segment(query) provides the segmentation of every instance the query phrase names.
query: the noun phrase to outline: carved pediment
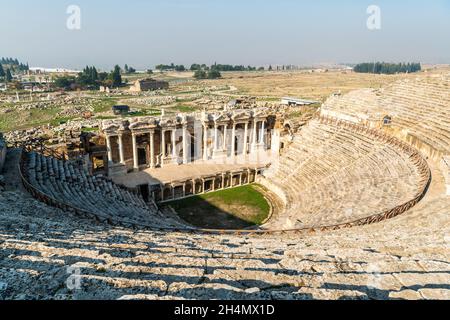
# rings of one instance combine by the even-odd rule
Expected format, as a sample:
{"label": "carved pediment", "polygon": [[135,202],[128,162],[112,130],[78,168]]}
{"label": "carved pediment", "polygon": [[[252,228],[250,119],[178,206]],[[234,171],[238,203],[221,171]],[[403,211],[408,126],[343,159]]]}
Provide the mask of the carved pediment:
{"label": "carved pediment", "polygon": [[156,124],[156,119],[153,117],[145,117],[141,118],[137,118],[132,120],[130,126],[129,124],[129,128],[135,130],[142,129],[146,129],[152,127],[154,127]]}
{"label": "carved pediment", "polygon": [[231,119],[230,118],[228,114],[223,112],[223,113],[214,114],[213,117],[213,121],[216,122],[227,122]]}
{"label": "carved pediment", "polygon": [[269,116],[270,114],[269,110],[264,108],[256,108],[258,109],[253,109],[252,114],[254,118],[265,118]]}
{"label": "carved pediment", "polygon": [[176,126],[178,121],[175,119],[168,118],[170,119],[163,118],[165,119],[161,119],[159,123],[161,127],[171,127]]}
{"label": "carved pediment", "polygon": [[236,122],[236,121],[245,120],[249,120],[252,116],[251,112],[247,110],[243,110],[241,111],[237,111],[232,113],[231,118],[232,120]]}
{"label": "carved pediment", "polygon": [[109,133],[116,133],[120,130],[125,130],[128,128],[129,124],[129,122],[125,120],[106,120],[102,122],[102,126],[101,127],[104,132]]}

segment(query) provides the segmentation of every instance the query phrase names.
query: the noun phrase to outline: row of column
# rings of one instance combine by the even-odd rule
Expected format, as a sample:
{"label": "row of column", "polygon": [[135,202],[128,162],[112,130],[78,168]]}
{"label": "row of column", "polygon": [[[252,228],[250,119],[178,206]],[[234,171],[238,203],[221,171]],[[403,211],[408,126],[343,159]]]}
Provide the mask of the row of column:
{"label": "row of column", "polygon": [[[132,132],[133,167],[135,169],[139,169],[137,135],[144,134],[149,134],[150,148],[150,168],[155,168],[156,164],[155,159],[156,159],[154,141],[154,130],[147,133],[138,133]],[[171,131],[172,159],[176,159],[178,157],[176,147],[176,129],[161,129],[161,154],[160,165],[163,166],[166,155],[166,144],[165,137],[167,131]],[[251,141],[251,145],[263,144],[264,140],[265,120],[253,121],[253,133]],[[222,150],[227,150],[227,136],[226,132],[228,125],[226,124],[220,125],[215,123],[214,128],[214,134],[213,151],[215,152],[219,150],[218,139],[219,135],[218,132],[220,126],[223,126],[223,133]],[[183,150],[183,163],[188,163],[188,135],[187,126],[183,126],[182,136]],[[203,159],[208,161],[208,125],[203,125]],[[118,139],[120,163],[121,164],[125,165],[123,138],[123,134],[117,135]],[[242,123],[234,123],[232,127],[231,142],[231,155],[234,156],[236,152],[235,140],[236,138],[236,126]],[[243,154],[245,155],[249,152],[247,143],[248,131],[248,121],[244,123],[244,137]],[[108,161],[112,164],[112,159],[111,136],[107,136],[106,141],[108,156]],[[258,141],[257,132],[259,122],[261,122],[261,132]]]}
{"label": "row of column", "polygon": [[[165,188],[164,185],[161,185],[161,201],[170,201],[175,199],[175,188],[182,186],[183,193],[181,198],[187,197],[186,189],[187,183],[191,183],[191,192],[189,195],[203,194],[207,192],[206,187],[206,182],[211,181],[212,185],[211,192],[224,189],[243,185],[243,177],[244,172],[238,173],[221,173],[221,179],[220,188],[216,189],[215,184],[217,176],[209,178],[201,178],[202,183],[201,192],[196,192],[197,181],[198,179],[194,179],[190,181],[186,181],[181,184],[168,184],[172,189],[172,195],[171,199],[164,199],[164,192]],[[249,184],[256,180],[258,174],[258,170],[246,169],[247,178],[244,184]],[[239,175],[239,181],[237,185],[233,185],[233,178],[237,175]],[[229,186],[225,186],[225,178],[227,175],[230,179],[230,183]],[[254,176],[252,180],[250,180],[252,170],[254,172]]]}
{"label": "row of column", "polygon": [[[171,131],[171,138],[172,152],[172,156],[171,154],[172,159],[176,159],[178,157],[176,147],[176,129],[174,128],[172,129],[162,129],[161,132],[161,165],[165,164],[164,163],[164,159],[166,158],[166,149],[165,136],[166,132]],[[183,162],[184,164],[188,163],[188,132],[187,127],[185,124],[182,128]]]}
{"label": "row of column", "polygon": [[[260,121],[253,121],[253,134],[251,142],[252,145],[261,144],[265,143],[264,142],[265,120]],[[226,124],[220,125],[215,123],[214,128],[214,132],[213,151],[218,151],[220,148],[218,141],[219,134],[218,136],[219,127],[223,125],[223,133],[222,150],[227,150],[227,136],[226,132],[228,125]],[[207,151],[208,147],[207,143],[208,141],[207,134],[208,130],[208,126],[204,124],[203,142],[204,146],[203,151],[203,156],[204,160],[208,159]],[[231,148],[231,156],[235,155],[236,152],[235,147],[236,147],[234,142],[236,138],[236,126],[242,123],[234,123],[232,127]],[[243,150],[243,154],[247,154],[249,152],[247,143],[248,131],[248,121],[244,123],[244,135],[243,142],[244,140]],[[260,136],[258,141],[257,132],[258,128],[257,127],[258,122],[261,122],[261,131]]]}

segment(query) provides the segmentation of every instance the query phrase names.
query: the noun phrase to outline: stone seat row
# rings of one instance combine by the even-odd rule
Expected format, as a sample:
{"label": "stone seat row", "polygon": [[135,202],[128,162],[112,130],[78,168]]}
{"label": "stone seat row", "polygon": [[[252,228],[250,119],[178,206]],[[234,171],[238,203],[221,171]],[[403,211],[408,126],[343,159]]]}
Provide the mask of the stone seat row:
{"label": "stone seat row", "polygon": [[112,221],[125,221],[133,224],[146,225],[158,227],[170,227],[178,224],[164,217],[158,210],[156,206],[149,205],[140,197],[127,190],[121,188],[104,177],[89,176],[83,169],[68,162],[64,162],[51,157],[47,157],[35,152],[30,152],[25,155],[25,165],[27,178],[33,187],[56,200],[75,208],[95,213],[103,217],[107,217]]}
{"label": "stone seat row", "polygon": [[[419,193],[422,180],[421,174],[411,157],[411,153],[367,133],[360,133],[349,129],[321,123],[317,120],[313,120],[296,136],[288,151],[282,155],[279,163],[265,173],[265,179],[283,191],[286,204],[285,213],[267,224],[271,228],[299,228],[338,224],[371,216],[400,205],[415,197]],[[328,134],[328,139],[324,140],[317,138]]]}
{"label": "stone seat row", "polygon": [[346,116],[361,118],[361,116],[369,117],[383,114],[392,116],[392,124],[406,130],[419,139],[445,154],[450,153],[450,114],[447,109],[450,104],[450,75],[421,77],[413,80],[407,80],[396,82],[379,90],[366,89],[354,91],[340,97],[330,97],[322,107],[323,112],[333,111]]}

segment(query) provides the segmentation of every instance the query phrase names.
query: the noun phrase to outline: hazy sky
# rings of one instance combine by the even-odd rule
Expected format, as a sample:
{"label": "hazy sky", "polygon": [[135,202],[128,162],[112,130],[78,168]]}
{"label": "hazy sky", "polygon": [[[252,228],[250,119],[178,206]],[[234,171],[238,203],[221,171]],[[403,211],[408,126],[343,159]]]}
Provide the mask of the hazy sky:
{"label": "hazy sky", "polygon": [[[0,56],[11,56],[29,62],[31,66],[80,68],[88,64],[110,69],[114,64],[127,64],[139,69],[152,68],[156,64],[163,63],[190,64],[195,62],[211,64],[216,61],[220,63],[261,65],[276,64],[308,64],[324,62],[355,62],[379,60],[388,61],[416,61],[438,63],[450,63],[450,0],[371,0],[319,0],[313,1],[285,0],[129,0],[125,1],[107,0],[0,0]],[[381,7],[381,30],[371,31],[366,27],[367,7],[373,4]],[[68,5],[78,5],[81,10],[81,30],[70,30],[65,26],[68,16],[66,12]]]}

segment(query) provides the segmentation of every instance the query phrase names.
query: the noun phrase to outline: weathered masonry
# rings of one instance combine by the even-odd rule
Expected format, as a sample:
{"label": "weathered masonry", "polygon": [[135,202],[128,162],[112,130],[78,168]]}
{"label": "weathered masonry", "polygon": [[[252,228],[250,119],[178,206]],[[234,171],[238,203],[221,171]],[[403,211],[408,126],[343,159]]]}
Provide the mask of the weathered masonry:
{"label": "weathered masonry", "polygon": [[205,175],[187,180],[173,181],[169,183],[154,185],[150,185],[149,195],[156,201],[161,202],[170,201],[200,194],[204,194],[210,192],[227,189],[248,184],[255,182],[257,178],[261,173],[264,168],[242,168],[240,169],[232,170],[211,175]]}
{"label": "weathered masonry", "polygon": [[200,161],[206,161],[212,159],[223,159],[239,157],[247,158],[261,151],[270,151],[277,155],[280,148],[280,135],[283,127],[281,119],[273,111],[262,109],[226,111],[216,113],[182,114],[172,117],[146,117],[127,120],[108,120],[103,122],[102,131],[106,140],[109,175],[125,174],[131,171],[138,171],[150,168],[160,168],[170,163],[175,163],[180,165]]}

